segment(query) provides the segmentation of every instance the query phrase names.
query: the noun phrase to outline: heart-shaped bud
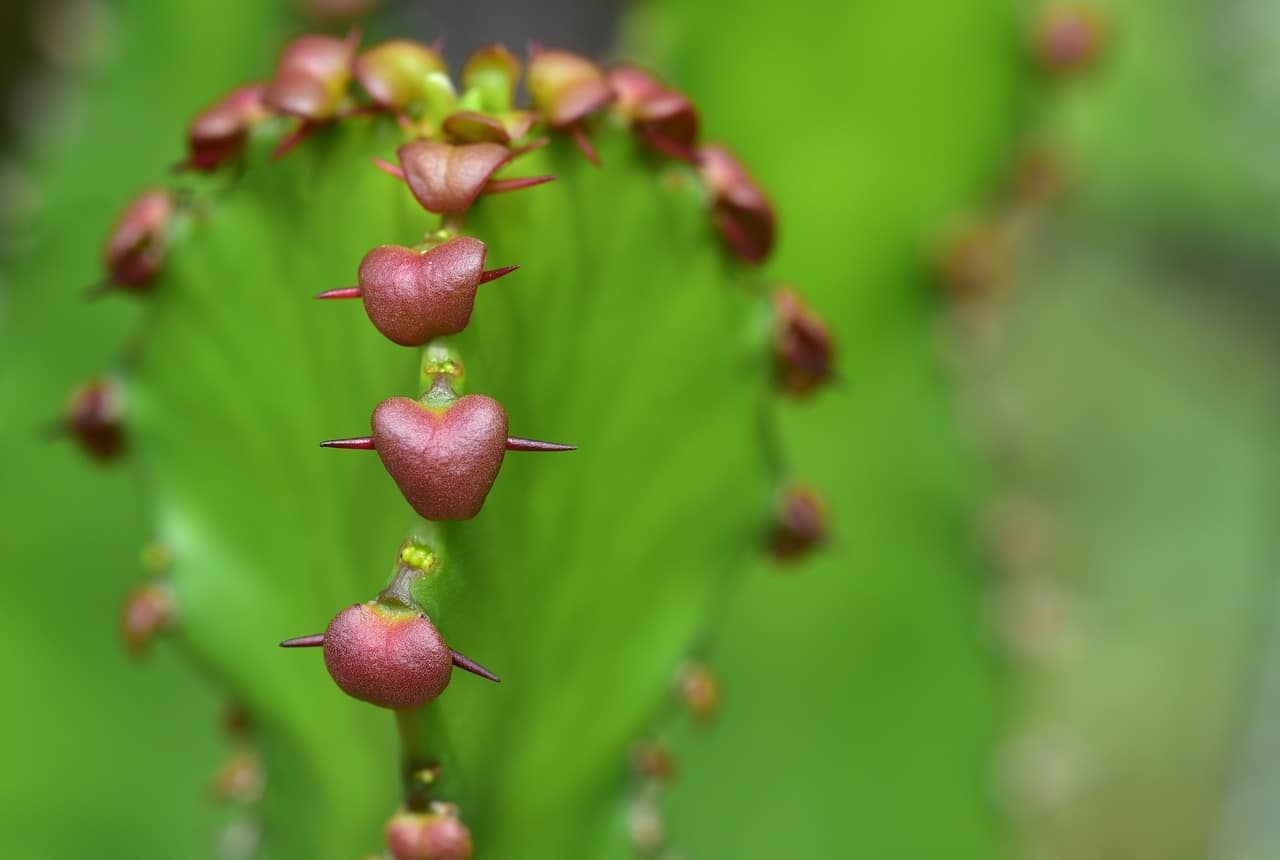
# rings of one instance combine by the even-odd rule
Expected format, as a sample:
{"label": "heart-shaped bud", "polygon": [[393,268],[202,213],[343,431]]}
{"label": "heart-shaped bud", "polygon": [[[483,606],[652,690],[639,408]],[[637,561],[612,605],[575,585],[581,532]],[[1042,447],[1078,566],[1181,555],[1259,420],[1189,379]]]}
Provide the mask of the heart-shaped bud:
{"label": "heart-shaped bud", "polygon": [[323,637],[323,651],[326,668],[339,687],[353,697],[381,707],[398,710],[417,708],[435,699],[450,683],[453,661],[452,653],[431,621],[422,613],[372,602],[347,607],[331,621]]}
{"label": "heart-shaped bud", "polygon": [[387,846],[394,860],[470,860],[473,850],[470,832],[459,818],[457,808],[451,804],[433,803],[429,812],[417,813],[401,810],[386,824],[385,835]]}
{"label": "heart-shaped bud", "polygon": [[211,171],[239,153],[251,128],[269,115],[263,103],[264,85],[256,84],[238,88],[196,116],[188,127],[187,136],[190,154],[186,165],[196,170]]}
{"label": "heart-shaped bud", "polygon": [[825,506],[820,496],[811,488],[793,485],[783,491],[778,508],[777,517],[770,539],[770,549],[775,558],[784,561],[797,560],[825,541],[827,517]]}
{"label": "heart-shaped bud", "polygon": [[677,675],[676,690],[679,701],[697,722],[705,723],[713,719],[719,709],[720,701],[719,683],[709,668],[705,664],[692,662],[685,665]]}
{"label": "heart-shaped bud", "polygon": [[153,581],[140,585],[131,591],[123,604],[121,616],[121,635],[127,650],[134,656],[140,656],[145,652],[157,636],[171,627],[175,616],[173,595],[171,589],[165,584]]}
{"label": "heart-shaped bud", "polygon": [[158,272],[164,261],[168,246],[168,233],[175,209],[172,196],[167,191],[155,190],[144,193],[133,200],[120,216],[108,239],[104,253],[109,283],[129,289],[138,290],[148,285]]}
{"label": "heart-shaped bud", "polygon": [[467,395],[438,408],[404,397],[389,398],[378,405],[372,416],[372,438],[380,459],[408,502],[420,516],[430,520],[459,520],[473,518],[481,509],[502,465],[507,445],[508,416],[497,401],[482,395]]}
{"label": "heart-shaped bud", "polygon": [[104,461],[112,460],[120,456],[126,446],[122,420],[122,399],[117,383],[107,378],[93,379],[75,389],[69,398],[60,426],[73,436],[83,451],[93,458]]}
{"label": "heart-shaped bud", "polygon": [[370,251],[361,262],[358,278],[360,293],[368,316],[378,330],[395,343],[406,346],[422,346],[435,337],[462,331],[470,321],[477,288],[485,277],[484,266],[487,252],[484,243],[471,237],[457,237],[424,252],[401,246],[381,246]]}
{"label": "heart-shaped bud", "polygon": [[1034,48],[1036,56],[1042,67],[1052,74],[1063,75],[1079,71],[1092,65],[1100,53],[1105,34],[1104,23],[1097,10],[1083,3],[1061,3],[1047,8],[1041,14],[1034,31]]}
{"label": "heart-shaped bud", "polygon": [[773,295],[775,315],[775,360],[780,386],[784,392],[797,396],[807,395],[831,377],[834,357],[834,341],[826,324],[803,303],[798,294],[788,289],[777,289]]}
{"label": "heart-shaped bud", "polygon": [[645,144],[659,153],[694,162],[698,127],[698,116],[693,104],[685,95],[661,85],[652,75],[636,67],[622,66],[611,70],[610,80],[618,98],[618,106],[630,121],[636,133]]}
{"label": "heart-shaped bud", "polygon": [[698,151],[697,155],[702,175],[711,193],[713,202],[712,217],[717,228],[733,253],[749,262],[760,263],[769,255],[774,242],[776,226],[772,204],[734,156],[720,146],[707,146]]}
{"label": "heart-shaped bud", "polygon": [[441,98],[452,100],[453,92],[444,58],[439,52],[425,45],[406,39],[395,39],[376,45],[359,54],[353,64],[354,76],[374,103],[385,110],[415,114]]}
{"label": "heart-shaped bud", "polygon": [[398,156],[411,192],[421,205],[430,212],[441,214],[455,214],[465,212],[485,189],[495,172],[509,162],[513,156],[507,147],[491,142],[457,145],[419,140],[400,146]]}
{"label": "heart-shaped bud", "polygon": [[615,95],[606,73],[600,66],[585,57],[568,51],[540,49],[533,53],[530,60],[526,86],[533,105],[550,127],[557,129],[567,128],[612,101]]}
{"label": "heart-shaped bud", "polygon": [[452,114],[445,118],[442,128],[450,142],[460,144],[486,142],[506,145],[510,143],[511,137],[506,125],[499,118],[482,113],[471,111],[461,111]]}
{"label": "heart-shaped bud", "polygon": [[282,53],[275,76],[269,83],[264,94],[264,103],[274,110],[312,122],[322,122],[336,116],[350,80],[350,68],[355,51],[355,40],[322,35],[304,35],[290,42]]}
{"label": "heart-shaped bud", "polygon": [[511,110],[516,86],[521,70],[520,60],[503,46],[497,44],[482,47],[471,55],[464,66],[461,80],[468,95],[474,93],[481,110],[493,113],[504,113]]}

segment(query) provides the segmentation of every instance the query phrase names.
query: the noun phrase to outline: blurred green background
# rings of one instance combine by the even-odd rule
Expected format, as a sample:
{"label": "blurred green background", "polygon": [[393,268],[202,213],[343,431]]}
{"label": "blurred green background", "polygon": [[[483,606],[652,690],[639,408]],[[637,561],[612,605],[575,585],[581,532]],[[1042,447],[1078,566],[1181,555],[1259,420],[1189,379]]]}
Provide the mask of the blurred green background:
{"label": "blurred green background", "polygon": [[[1280,504],[1278,361],[1280,177],[1280,13],[1261,0],[1098,0],[1107,35],[1098,63],[1066,80],[1042,72],[1029,37],[1045,6],[1028,2],[803,2],[652,0],[621,8],[595,3],[390,4],[374,27],[448,39],[455,57],[486,40],[534,38],[611,57],[621,52],[661,71],[698,100],[709,137],[734,144],[783,213],[780,246],[768,272],[796,283],[839,332],[842,385],[813,404],[785,410],[784,440],[798,474],[824,490],[834,513],[834,544],[820,559],[784,574],[761,564],[729,606],[713,659],[724,681],[725,710],[710,732],[669,725],[682,775],[661,800],[673,856],[696,858],[1270,858],[1280,853],[1274,810],[1280,779],[1275,515]],[[230,84],[267,73],[277,46],[307,19],[303,7],[282,2],[131,2],[12,3],[3,10],[6,153],[0,172],[4,267],[0,277],[0,562],[8,587],[0,629],[8,759],[0,774],[0,835],[7,856],[237,857],[237,812],[211,802],[206,783],[233,748],[218,730],[221,702],[172,648],[137,666],[117,646],[117,605],[141,571],[142,508],[126,472],[97,470],[39,433],[74,383],[108,365],[139,320],[126,301],[85,306],[79,294],[97,275],[95,252],[122,199],[177,160],[184,118]],[[997,252],[1009,275],[958,301],[936,264],[955,223],[999,223],[1013,240]],[[1009,202],[1009,178],[1031,141],[1053,153],[1065,189],[1052,202],[1019,209]]]}

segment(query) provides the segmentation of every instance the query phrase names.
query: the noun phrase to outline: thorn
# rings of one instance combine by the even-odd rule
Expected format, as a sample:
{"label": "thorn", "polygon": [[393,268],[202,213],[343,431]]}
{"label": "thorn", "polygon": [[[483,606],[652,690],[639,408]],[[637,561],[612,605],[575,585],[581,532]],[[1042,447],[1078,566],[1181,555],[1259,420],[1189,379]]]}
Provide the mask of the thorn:
{"label": "thorn", "polygon": [[377,167],[389,175],[402,181],[406,180],[405,172],[402,168],[381,159],[373,158],[372,163]]}
{"label": "thorn", "polygon": [[451,650],[452,660],[454,666],[496,683],[500,683],[500,678],[490,671],[481,665],[455,650]]}
{"label": "thorn", "polygon": [[479,279],[479,284],[487,283],[498,279],[519,269],[520,265],[512,265],[496,269],[483,271]]}
{"label": "thorn", "polygon": [[313,635],[305,636],[288,639],[280,642],[280,647],[287,648],[319,647],[323,645],[326,634],[315,634]]}
{"label": "thorn", "polygon": [[353,438],[322,441],[320,447],[354,450],[375,450],[374,442],[372,437],[357,437]]}
{"label": "thorn", "polygon": [[489,194],[510,192],[554,181],[557,177],[550,175],[491,180],[483,188],[482,193]]}
{"label": "thorn", "polygon": [[573,141],[578,148],[589,161],[597,167],[601,166],[601,161],[598,154],[588,136],[580,123],[575,123],[572,127],[570,133]]}
{"label": "thorn", "polygon": [[296,129],[280,141],[270,157],[272,161],[277,161],[283,158],[297,146],[304,141],[314,127],[311,123],[302,120]]}
{"label": "thorn", "polygon": [[349,299],[361,297],[361,288],[357,286],[330,290],[319,293],[313,297],[317,299]]}
{"label": "thorn", "polygon": [[517,437],[507,437],[506,449],[512,451],[545,452],[568,451],[577,450],[577,446],[548,442]]}
{"label": "thorn", "polygon": [[520,147],[512,150],[512,159],[516,158],[528,153],[535,151],[549,145],[550,141],[549,137],[544,136],[533,140]]}

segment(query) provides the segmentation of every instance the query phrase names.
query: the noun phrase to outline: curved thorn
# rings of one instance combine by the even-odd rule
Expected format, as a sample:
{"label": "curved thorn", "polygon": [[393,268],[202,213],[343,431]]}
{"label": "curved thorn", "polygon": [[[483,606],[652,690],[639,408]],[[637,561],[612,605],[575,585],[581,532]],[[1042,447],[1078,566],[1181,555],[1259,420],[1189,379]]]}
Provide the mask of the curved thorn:
{"label": "curved thorn", "polygon": [[518,148],[512,150],[512,158],[514,159],[531,152],[549,145],[550,141],[549,137],[544,136],[535,139]]}
{"label": "curved thorn", "polygon": [[452,660],[454,666],[496,683],[500,683],[500,678],[483,666],[455,650],[451,650]]}
{"label": "curved thorn", "polygon": [[520,268],[520,265],[513,265],[482,272],[479,281],[480,284],[487,283],[500,278]]}
{"label": "curved thorn", "polygon": [[601,161],[598,154],[588,136],[580,123],[575,123],[570,130],[571,137],[576,146],[591,163],[597,167],[601,166]]}
{"label": "curved thorn", "polygon": [[389,175],[402,181],[406,179],[404,170],[400,167],[378,158],[370,159],[374,165]]}
{"label": "curved thorn", "polygon": [[482,193],[489,194],[510,192],[554,181],[557,177],[550,175],[491,180],[484,186]]}
{"label": "curved thorn", "polygon": [[549,452],[577,450],[577,446],[509,436],[506,443],[506,449],[510,451]]}
{"label": "curved thorn", "polygon": [[305,121],[301,121],[295,130],[282,139],[270,156],[272,162],[282,159],[306,138],[313,129],[313,125]]}
{"label": "curved thorn", "polygon": [[316,294],[313,298],[320,299],[349,299],[361,297],[361,288],[357,286],[329,290]]}
{"label": "curved thorn", "polygon": [[321,447],[354,450],[375,450],[374,441],[372,437],[356,437],[351,438],[321,441]]}
{"label": "curved thorn", "polygon": [[287,648],[319,647],[324,644],[325,634],[313,634],[313,635],[298,637],[287,639],[279,643],[280,647]]}

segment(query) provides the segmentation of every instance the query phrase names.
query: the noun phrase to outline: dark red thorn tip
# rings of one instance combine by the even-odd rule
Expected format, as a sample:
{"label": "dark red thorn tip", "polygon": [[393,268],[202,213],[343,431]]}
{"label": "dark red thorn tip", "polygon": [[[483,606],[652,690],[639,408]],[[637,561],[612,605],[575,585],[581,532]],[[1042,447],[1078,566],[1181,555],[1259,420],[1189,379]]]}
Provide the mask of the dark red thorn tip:
{"label": "dark red thorn tip", "polygon": [[601,166],[601,160],[590,139],[580,123],[576,123],[571,130],[571,136],[573,141],[577,147],[590,162],[597,167]]}
{"label": "dark red thorn tip", "polygon": [[577,446],[542,441],[517,437],[508,437],[506,445],[507,450],[514,451],[546,452],[555,451],[570,451],[577,450]]}
{"label": "dark red thorn tip", "polygon": [[278,161],[287,155],[309,135],[313,127],[309,122],[302,121],[295,130],[283,138],[271,154],[271,161]]}
{"label": "dark red thorn tip", "polygon": [[499,684],[501,679],[483,666],[455,650],[451,650],[452,660],[454,666],[481,677]]}
{"label": "dark red thorn tip", "polygon": [[478,282],[482,284],[490,282],[511,273],[520,268],[518,264],[482,272]]}
{"label": "dark red thorn tip", "polygon": [[372,437],[356,437],[354,438],[340,439],[323,441],[320,443],[321,447],[354,450],[375,450],[374,441]]}
{"label": "dark red thorn tip", "polygon": [[377,167],[389,175],[394,177],[402,181],[406,179],[405,171],[400,167],[378,158],[373,158],[372,163]]}
{"label": "dark red thorn tip", "polygon": [[489,194],[511,192],[553,181],[557,178],[551,175],[503,179],[492,180],[485,185],[482,193]]}
{"label": "dark red thorn tip", "polygon": [[535,151],[549,145],[550,141],[549,137],[544,136],[533,140],[520,147],[513,150],[512,155],[513,159],[525,154]]}
{"label": "dark red thorn tip", "polygon": [[325,634],[315,634],[313,635],[305,636],[288,639],[280,642],[280,647],[289,648],[320,647],[324,645]]}
{"label": "dark red thorn tip", "polygon": [[361,289],[357,286],[329,290],[316,294],[314,298],[323,300],[328,299],[352,299],[361,297]]}

